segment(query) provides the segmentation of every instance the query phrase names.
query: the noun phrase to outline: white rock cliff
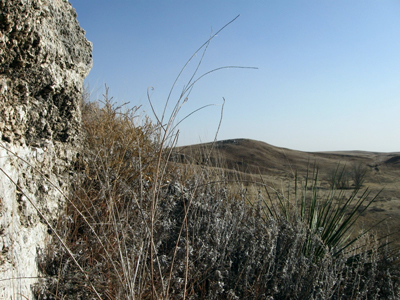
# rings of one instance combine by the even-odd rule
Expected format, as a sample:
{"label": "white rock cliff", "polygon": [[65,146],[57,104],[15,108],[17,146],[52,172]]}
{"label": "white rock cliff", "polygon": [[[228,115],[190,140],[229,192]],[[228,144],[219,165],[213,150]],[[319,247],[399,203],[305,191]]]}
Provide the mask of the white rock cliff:
{"label": "white rock cliff", "polygon": [[38,279],[40,272],[36,257],[54,237],[48,225],[53,225],[64,206],[66,200],[62,193],[68,195],[69,181],[74,172],[73,167],[80,147],[80,103],[83,81],[89,72],[92,65],[92,44],[85,39],[85,33],[80,27],[76,19],[76,12],[67,0],[0,0],[0,299],[33,299],[31,287]]}

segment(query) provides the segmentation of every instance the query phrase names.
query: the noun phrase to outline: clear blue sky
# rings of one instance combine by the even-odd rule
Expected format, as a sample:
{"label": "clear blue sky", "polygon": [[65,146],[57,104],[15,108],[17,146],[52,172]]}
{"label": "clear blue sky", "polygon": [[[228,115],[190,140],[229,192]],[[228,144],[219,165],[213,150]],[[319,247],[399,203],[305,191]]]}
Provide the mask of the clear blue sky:
{"label": "clear blue sky", "polygon": [[[304,1],[272,0],[254,1],[184,0],[180,1],[158,0],[69,0],[78,13],[78,20],[93,44],[93,68],[86,80],[95,97],[100,97],[105,83],[110,87],[110,93],[119,103],[130,101],[131,105],[140,105],[151,116],[146,94],[149,86],[155,87],[150,96],[158,114],[162,112],[169,90],[180,70],[197,48],[226,23],[239,14],[239,18],[212,40],[198,74],[223,66],[252,66],[260,69],[227,69],[210,74],[197,83],[180,113],[180,118],[203,105],[216,104],[198,112],[187,119],[180,126],[180,145],[212,141],[218,126],[222,99],[226,99],[223,119],[218,139],[248,138],[263,141],[277,146],[306,151],[359,150],[387,152],[400,151],[400,1],[396,0],[310,0]],[[189,65],[179,80],[171,99],[171,105],[175,102],[184,85],[189,79],[200,58],[200,53]]]}

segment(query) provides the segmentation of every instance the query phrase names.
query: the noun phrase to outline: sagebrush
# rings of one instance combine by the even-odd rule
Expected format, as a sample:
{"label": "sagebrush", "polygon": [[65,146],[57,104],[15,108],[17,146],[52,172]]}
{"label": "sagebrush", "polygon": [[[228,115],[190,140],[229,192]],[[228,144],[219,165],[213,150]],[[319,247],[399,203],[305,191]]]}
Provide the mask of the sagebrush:
{"label": "sagebrush", "polygon": [[[88,299],[92,298],[113,299],[380,299],[396,299],[399,295],[399,274],[396,257],[387,246],[382,247],[373,235],[365,235],[341,251],[329,244],[323,237],[326,232],[310,225],[314,216],[290,217],[284,206],[275,206],[273,214],[267,214],[266,198],[248,199],[238,181],[238,189],[231,189],[232,182],[224,181],[223,172],[217,177],[206,168],[193,168],[190,174],[184,170],[187,166],[168,161],[169,147],[164,150],[160,167],[166,172],[161,181],[155,175],[159,148],[155,125],[145,118],[140,121],[136,110],[126,111],[112,103],[106,94],[102,105],[83,102],[84,126],[86,142],[76,171],[79,175],[73,185],[72,203],[59,221],[58,227],[75,258],[86,272],[85,277],[70,259],[62,245],[56,242],[50,245],[39,263],[46,277],[36,289],[38,299]],[[310,203],[303,203],[304,207],[310,204],[322,208],[328,204],[315,196]],[[339,217],[346,217],[349,211],[342,210]],[[154,206],[154,194],[158,200]],[[94,286],[99,296],[93,290]]]}

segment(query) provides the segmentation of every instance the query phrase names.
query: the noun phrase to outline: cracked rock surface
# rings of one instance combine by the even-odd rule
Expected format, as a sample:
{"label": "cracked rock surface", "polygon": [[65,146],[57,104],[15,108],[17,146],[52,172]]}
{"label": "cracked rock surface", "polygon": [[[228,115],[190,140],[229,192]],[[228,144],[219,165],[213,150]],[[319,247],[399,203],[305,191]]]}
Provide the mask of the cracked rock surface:
{"label": "cracked rock surface", "polygon": [[37,252],[41,249],[53,238],[44,219],[51,223],[61,211],[65,200],[60,191],[68,194],[68,184],[72,171],[71,167],[77,155],[80,144],[80,104],[83,81],[92,67],[92,44],[86,40],[84,30],[80,28],[75,10],[67,0],[0,0],[0,192],[0,299],[32,299],[31,285],[35,283],[39,272],[36,260]]}

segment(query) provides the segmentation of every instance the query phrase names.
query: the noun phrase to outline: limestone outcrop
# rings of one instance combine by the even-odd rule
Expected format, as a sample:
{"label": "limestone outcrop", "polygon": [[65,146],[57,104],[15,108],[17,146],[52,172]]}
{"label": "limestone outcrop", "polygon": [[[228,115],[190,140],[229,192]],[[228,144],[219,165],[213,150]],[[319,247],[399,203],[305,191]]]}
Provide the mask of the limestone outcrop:
{"label": "limestone outcrop", "polygon": [[67,0],[0,0],[0,203],[0,299],[32,299],[31,285],[35,283],[39,274],[37,263],[37,253],[44,250],[45,244],[53,238],[46,222],[54,223],[66,200],[62,193],[68,194],[69,181],[73,172],[72,167],[79,150],[80,140],[80,103],[83,81],[89,72],[92,64],[92,45],[85,37],[85,32],[80,28],[75,10]]}

